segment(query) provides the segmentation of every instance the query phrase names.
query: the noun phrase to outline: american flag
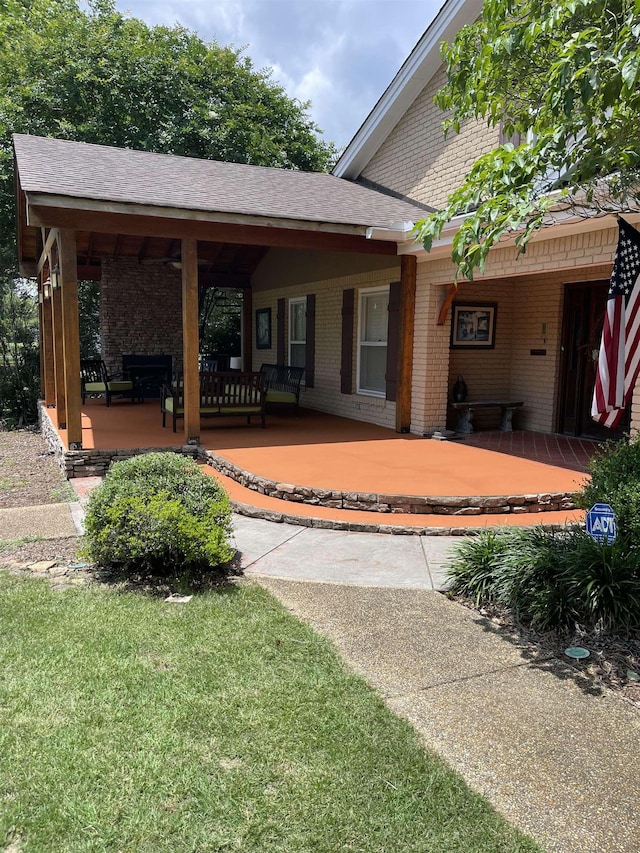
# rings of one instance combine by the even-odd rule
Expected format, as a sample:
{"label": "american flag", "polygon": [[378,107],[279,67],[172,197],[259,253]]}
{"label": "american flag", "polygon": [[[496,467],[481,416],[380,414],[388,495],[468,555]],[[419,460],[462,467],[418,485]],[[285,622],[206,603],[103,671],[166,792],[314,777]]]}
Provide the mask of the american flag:
{"label": "american flag", "polygon": [[630,400],[640,367],[640,233],[625,220],[619,218],[619,239],[612,273],[600,348],[591,414],[594,421],[613,429],[619,424],[625,408]]}

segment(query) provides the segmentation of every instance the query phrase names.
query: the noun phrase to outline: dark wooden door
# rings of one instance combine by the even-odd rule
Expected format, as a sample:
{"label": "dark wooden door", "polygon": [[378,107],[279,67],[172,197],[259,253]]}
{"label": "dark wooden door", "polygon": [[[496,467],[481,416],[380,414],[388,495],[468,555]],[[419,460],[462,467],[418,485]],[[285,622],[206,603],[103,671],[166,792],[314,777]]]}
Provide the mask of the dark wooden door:
{"label": "dark wooden door", "polygon": [[594,422],[590,416],[599,350],[609,285],[608,280],[566,284],[564,305],[559,413],[559,431],[566,434],[599,439],[614,438],[629,430],[630,412],[626,411],[618,430],[611,430]]}

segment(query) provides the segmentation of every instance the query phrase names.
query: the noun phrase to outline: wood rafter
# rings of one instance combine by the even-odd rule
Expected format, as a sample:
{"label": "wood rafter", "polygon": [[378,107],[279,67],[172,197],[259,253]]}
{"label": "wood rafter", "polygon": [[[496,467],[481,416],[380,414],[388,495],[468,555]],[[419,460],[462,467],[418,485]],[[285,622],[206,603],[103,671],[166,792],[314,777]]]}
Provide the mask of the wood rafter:
{"label": "wood rafter", "polygon": [[449,309],[453,301],[459,290],[459,286],[452,284],[448,292],[443,299],[438,316],[437,325],[444,325],[446,320]]}

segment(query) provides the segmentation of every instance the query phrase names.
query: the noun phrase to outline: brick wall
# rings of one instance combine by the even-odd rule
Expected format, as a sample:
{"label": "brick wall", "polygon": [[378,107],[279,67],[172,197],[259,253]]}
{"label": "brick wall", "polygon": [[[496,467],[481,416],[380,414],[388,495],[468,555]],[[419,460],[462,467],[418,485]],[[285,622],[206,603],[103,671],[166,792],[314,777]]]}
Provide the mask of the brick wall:
{"label": "brick wall", "polygon": [[[255,330],[253,330],[254,349],[252,354],[253,362],[257,367],[263,362],[276,362],[277,320],[277,302],[281,297],[287,300],[285,339],[288,343],[288,300],[314,293],[316,297],[315,388],[304,390],[301,396],[301,406],[394,428],[395,424],[395,404],[380,398],[356,393],[348,395],[340,393],[341,337],[342,322],[341,318],[343,289],[353,288],[357,290],[377,286],[387,285],[401,277],[398,260],[394,269],[372,270],[351,275],[283,287],[266,288],[266,279],[261,280],[261,288],[253,292],[253,310],[268,307],[272,308],[272,350],[255,350]],[[356,314],[353,331],[354,341],[353,380],[355,389],[357,373],[357,320],[358,300],[356,291]]]}
{"label": "brick wall", "polygon": [[[515,415],[516,427],[547,432],[557,429],[557,408],[564,287],[566,283],[609,278],[617,237],[615,227],[549,240],[539,240],[529,244],[526,254],[517,258],[514,247],[506,247],[492,252],[483,275],[477,275],[477,281],[460,283],[457,302],[497,301],[496,345],[494,350],[451,350],[447,374],[447,392],[449,399],[457,374],[462,374],[469,388],[469,398],[488,399],[505,396],[525,400],[525,407]],[[435,322],[441,300],[452,282],[454,270],[450,258],[429,260],[418,265],[419,278],[441,294],[432,308],[430,322]],[[474,422],[479,428],[495,425],[495,413],[478,411]],[[632,411],[636,426],[640,428],[640,395],[636,394],[636,406]],[[416,338],[416,359],[424,345],[422,331]],[[451,323],[451,310],[444,325],[448,348]],[[436,362],[443,364],[441,346],[436,351]],[[546,349],[545,356],[531,355],[532,350]]]}
{"label": "brick wall", "polygon": [[439,286],[432,286],[427,264],[419,264],[417,269],[413,364],[411,432],[420,435],[438,430],[443,430],[446,426],[447,390],[447,381],[449,369],[449,336],[448,327],[437,325],[439,307],[446,292],[446,288]]}
{"label": "brick wall", "polygon": [[451,191],[458,187],[474,162],[481,153],[492,149],[498,144],[499,134],[497,128],[488,128],[485,123],[474,121],[467,122],[458,134],[451,132],[445,140],[441,125],[444,115],[432,100],[445,81],[444,69],[441,69],[429,82],[364,169],[362,176],[406,195],[418,201],[438,207],[442,205]]}
{"label": "brick wall", "polygon": [[149,355],[170,354],[173,359],[173,369],[176,373],[182,369],[182,321],[181,272],[165,264],[139,264],[136,259],[117,258],[102,258],[101,307],[101,350],[109,372],[117,374],[122,370],[122,355],[135,353]]}

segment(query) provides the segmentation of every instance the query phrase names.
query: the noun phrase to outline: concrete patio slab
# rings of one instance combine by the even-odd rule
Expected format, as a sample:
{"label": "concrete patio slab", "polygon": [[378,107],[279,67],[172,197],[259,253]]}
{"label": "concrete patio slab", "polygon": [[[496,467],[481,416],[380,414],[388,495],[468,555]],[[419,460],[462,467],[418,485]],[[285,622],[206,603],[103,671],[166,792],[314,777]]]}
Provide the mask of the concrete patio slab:
{"label": "concrete patio slab", "polygon": [[67,503],[57,503],[28,507],[6,508],[0,510],[0,541],[10,541],[29,537],[47,539],[76,536],[78,532],[72,511],[76,507]]}
{"label": "concrete patio slab", "polygon": [[301,534],[305,529],[298,526],[284,523],[273,523],[264,520],[248,518],[234,513],[233,518],[233,526],[235,546],[241,555],[240,564],[243,569],[248,569],[289,540]]}
{"label": "concrete patio slab", "polygon": [[371,586],[432,589],[432,582],[420,536],[389,536],[382,534],[362,533],[310,528],[298,528],[301,532],[297,536],[290,538],[251,565],[246,573],[303,580],[313,580],[331,583]]}

